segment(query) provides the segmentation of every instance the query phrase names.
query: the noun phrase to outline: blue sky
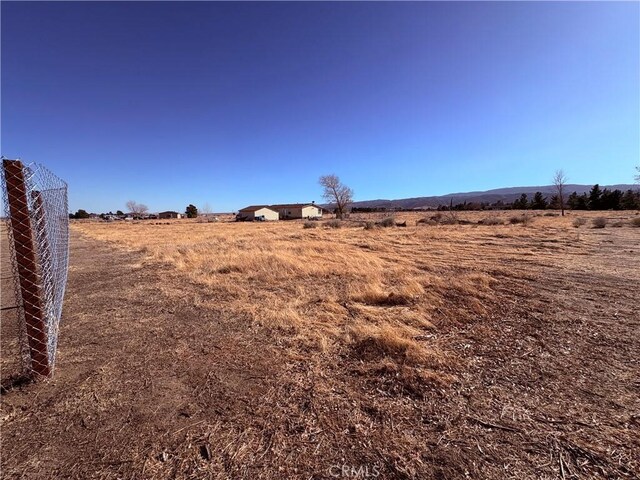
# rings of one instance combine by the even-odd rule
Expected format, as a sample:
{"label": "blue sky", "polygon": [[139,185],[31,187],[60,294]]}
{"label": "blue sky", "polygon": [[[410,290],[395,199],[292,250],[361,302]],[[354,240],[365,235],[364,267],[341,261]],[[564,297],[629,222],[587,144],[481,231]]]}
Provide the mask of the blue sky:
{"label": "blue sky", "polygon": [[2,2],[2,155],[43,163],[70,184],[70,210],[104,211],[122,209],[129,198],[147,204],[153,212],[209,203],[215,211],[233,211],[249,204],[321,200],[318,176],[333,172],[355,190],[356,200],[421,196],[513,186],[548,184],[556,168],[564,168],[571,183],[633,183],[634,166],[640,164],[640,6],[637,2],[345,3]]}

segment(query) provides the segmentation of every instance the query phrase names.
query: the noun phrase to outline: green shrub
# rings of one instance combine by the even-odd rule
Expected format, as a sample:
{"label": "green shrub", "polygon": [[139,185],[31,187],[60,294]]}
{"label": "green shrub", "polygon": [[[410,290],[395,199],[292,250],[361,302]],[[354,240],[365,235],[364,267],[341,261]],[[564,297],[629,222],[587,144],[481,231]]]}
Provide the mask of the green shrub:
{"label": "green shrub", "polygon": [[604,217],[597,217],[592,220],[593,228],[605,228],[605,227],[607,223],[607,219]]}

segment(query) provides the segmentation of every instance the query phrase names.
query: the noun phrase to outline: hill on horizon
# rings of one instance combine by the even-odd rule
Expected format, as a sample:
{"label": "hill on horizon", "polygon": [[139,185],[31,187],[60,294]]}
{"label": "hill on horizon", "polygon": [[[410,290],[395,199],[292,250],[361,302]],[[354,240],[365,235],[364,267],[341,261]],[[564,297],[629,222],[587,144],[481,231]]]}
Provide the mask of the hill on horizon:
{"label": "hill on horizon", "polygon": [[[530,196],[540,191],[549,198],[556,193],[554,185],[541,186],[510,187],[481,191],[452,193],[438,196],[430,196],[396,199],[378,199],[353,202],[350,206],[360,208],[382,208],[393,209],[397,208],[408,209],[429,209],[441,206],[466,202],[471,203],[494,203],[501,200],[505,203],[510,203],[517,199],[523,192]],[[578,194],[588,193],[593,185],[567,184],[565,188],[568,195],[574,192]],[[618,189],[623,191],[640,188],[637,184],[616,184],[614,185],[599,185],[602,189],[606,188],[610,190]]]}

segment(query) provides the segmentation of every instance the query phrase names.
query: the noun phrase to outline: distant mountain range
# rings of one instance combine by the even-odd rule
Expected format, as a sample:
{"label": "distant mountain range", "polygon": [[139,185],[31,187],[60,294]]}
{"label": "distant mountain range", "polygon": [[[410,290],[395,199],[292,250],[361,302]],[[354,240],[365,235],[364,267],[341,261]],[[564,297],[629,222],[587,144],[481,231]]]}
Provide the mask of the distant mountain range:
{"label": "distant mountain range", "polygon": [[[441,205],[457,204],[465,202],[472,203],[494,203],[501,200],[505,203],[510,203],[519,198],[522,193],[526,193],[530,198],[537,192],[541,192],[549,198],[556,193],[555,185],[542,186],[512,187],[481,191],[454,193],[438,196],[432,196],[398,199],[392,200],[382,199],[352,202],[351,206],[361,208],[400,209],[429,209],[436,208]],[[565,189],[568,195],[575,191],[579,194],[588,193],[593,185],[566,184]],[[639,189],[638,185],[628,184],[618,184],[616,185],[599,185],[602,189],[606,188],[612,190],[618,189],[624,191],[631,189]]]}

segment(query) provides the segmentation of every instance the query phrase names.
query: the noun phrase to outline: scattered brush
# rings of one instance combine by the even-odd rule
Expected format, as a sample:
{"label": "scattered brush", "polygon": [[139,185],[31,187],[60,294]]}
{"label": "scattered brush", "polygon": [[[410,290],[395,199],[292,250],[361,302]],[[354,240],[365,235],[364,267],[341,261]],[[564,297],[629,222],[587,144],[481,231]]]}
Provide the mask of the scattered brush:
{"label": "scattered brush", "polygon": [[379,227],[380,226],[384,228],[392,227],[396,226],[396,222],[394,217],[385,217],[387,218],[383,218],[379,223]]}
{"label": "scattered brush", "polygon": [[437,225],[437,222],[430,218],[427,217],[417,220],[416,225],[428,225],[432,226]]}
{"label": "scattered brush", "polygon": [[525,226],[530,224],[532,220],[532,216],[525,214],[524,214],[520,216],[513,216],[509,218],[509,222],[512,224],[520,224],[525,225]]}
{"label": "scattered brush", "polygon": [[480,220],[477,224],[486,225],[501,225],[503,224],[503,220],[498,217],[494,216],[492,216]]}
{"label": "scattered brush", "polygon": [[636,217],[632,219],[630,223],[631,223],[631,226],[636,227],[640,227],[640,217]]}
{"label": "scattered brush", "polygon": [[439,212],[434,215],[425,218],[422,223],[431,224],[436,224],[451,225],[460,223],[456,213],[453,211],[448,211],[445,213]]}
{"label": "scattered brush", "polygon": [[611,224],[611,226],[616,228],[620,228],[624,226],[624,221],[623,223],[622,219]]}
{"label": "scattered brush", "polygon": [[573,225],[575,228],[579,228],[580,226],[585,225],[587,221],[585,218],[579,217],[575,219],[574,218]]}
{"label": "scattered brush", "polygon": [[605,227],[607,223],[607,219],[604,217],[597,217],[592,220],[593,228],[600,228],[598,229],[605,228]]}
{"label": "scattered brush", "polygon": [[366,223],[365,221],[364,229],[367,230],[372,230],[376,228],[376,226],[375,222],[371,221],[367,221]]}
{"label": "scattered brush", "polygon": [[326,228],[333,228],[337,229],[342,227],[343,225],[342,221],[338,219],[334,219],[326,222],[322,225]]}
{"label": "scattered brush", "polygon": [[442,215],[441,219],[439,221],[440,224],[447,225],[454,225],[460,223],[460,222],[457,216],[453,211],[449,211],[446,215]]}
{"label": "scattered brush", "polygon": [[315,228],[318,226],[317,222],[310,221],[306,221],[303,225],[303,228],[307,229],[311,228]]}

